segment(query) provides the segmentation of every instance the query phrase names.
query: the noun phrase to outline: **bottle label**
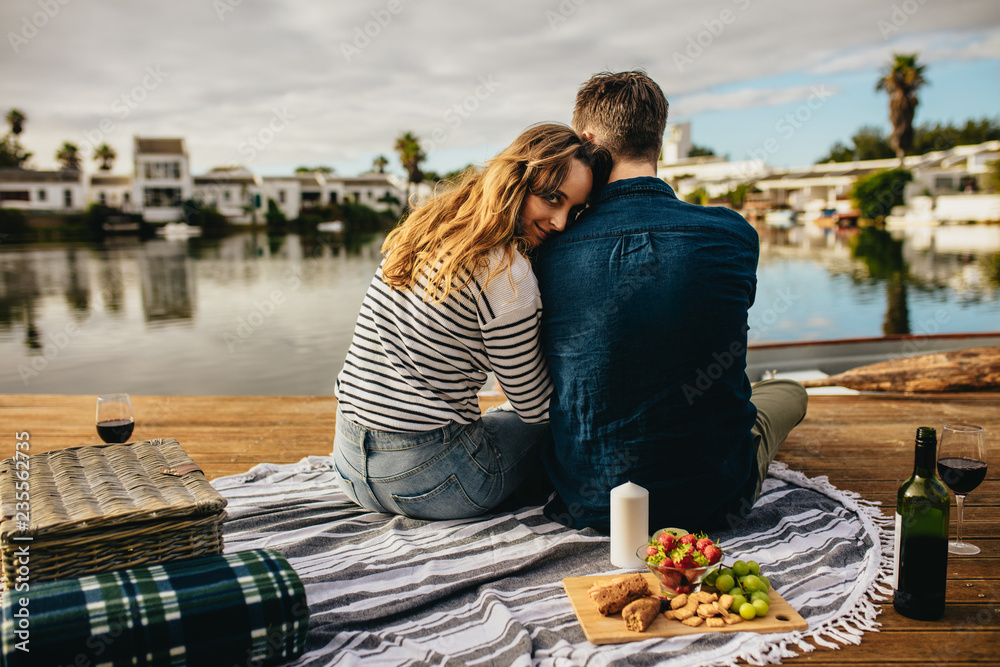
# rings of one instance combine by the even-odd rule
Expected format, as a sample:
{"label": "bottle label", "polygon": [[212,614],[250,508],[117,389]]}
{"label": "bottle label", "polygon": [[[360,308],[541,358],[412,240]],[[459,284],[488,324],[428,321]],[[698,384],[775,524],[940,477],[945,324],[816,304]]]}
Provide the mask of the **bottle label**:
{"label": "bottle label", "polygon": [[901,532],[902,530],[902,517],[898,510],[895,514],[894,543],[893,572],[893,577],[892,586],[893,590],[898,590],[900,563]]}

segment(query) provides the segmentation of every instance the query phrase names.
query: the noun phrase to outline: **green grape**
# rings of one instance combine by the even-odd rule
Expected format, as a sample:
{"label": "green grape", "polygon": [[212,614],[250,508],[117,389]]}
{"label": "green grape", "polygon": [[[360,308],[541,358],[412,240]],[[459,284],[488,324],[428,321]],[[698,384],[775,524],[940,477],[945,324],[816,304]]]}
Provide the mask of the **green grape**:
{"label": "green grape", "polygon": [[750,599],[751,602],[758,600],[762,600],[769,605],[770,603],[770,598],[765,591],[758,590],[752,592]]}
{"label": "green grape", "polygon": [[744,590],[750,592],[761,590],[764,590],[763,584],[757,575],[749,574],[741,578],[741,585]]}
{"label": "green grape", "polygon": [[735,581],[731,575],[726,574],[722,574],[716,578],[715,587],[722,593],[726,593],[734,587]]}
{"label": "green grape", "polygon": [[754,619],[757,615],[757,610],[754,605],[748,602],[743,604],[739,609],[740,616],[746,620],[750,620]]}
{"label": "green grape", "polygon": [[717,571],[712,571],[707,575],[703,581],[706,585],[710,586],[714,586],[720,573]]}
{"label": "green grape", "polygon": [[760,575],[760,565],[755,561],[750,561],[746,564],[748,564],[750,574],[756,575]]}
{"label": "green grape", "polygon": [[727,567],[723,567],[719,572],[720,575],[729,575],[735,577],[735,574],[732,568]]}
{"label": "green grape", "polygon": [[747,563],[741,560],[737,560],[733,565],[732,568],[737,577],[741,577],[746,576],[749,572],[749,567]]}
{"label": "green grape", "polygon": [[736,595],[733,602],[730,606],[730,610],[733,611],[738,612],[742,605],[747,603],[749,601],[742,595]]}
{"label": "green grape", "polygon": [[762,590],[766,592],[766,591],[770,589],[770,587],[769,580],[763,575],[759,575],[758,577],[762,583],[764,587]]}
{"label": "green grape", "polygon": [[[759,599],[755,600],[751,603],[756,612],[756,615],[760,617],[766,616],[769,610],[769,603]],[[741,610],[741,615],[743,615],[742,612],[742,607]]]}

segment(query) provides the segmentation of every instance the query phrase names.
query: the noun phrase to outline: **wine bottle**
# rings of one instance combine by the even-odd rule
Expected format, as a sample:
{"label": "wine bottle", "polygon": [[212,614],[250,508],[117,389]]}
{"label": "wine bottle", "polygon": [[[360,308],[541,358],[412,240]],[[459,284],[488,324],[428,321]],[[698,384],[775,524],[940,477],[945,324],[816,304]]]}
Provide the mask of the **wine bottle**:
{"label": "wine bottle", "polygon": [[944,612],[947,569],[949,522],[949,496],[946,488],[936,473],[936,431],[930,427],[920,427],[916,432],[914,469],[912,476],[903,483],[898,491],[895,517],[894,590],[893,604],[898,613],[919,620],[933,620],[941,617]]}

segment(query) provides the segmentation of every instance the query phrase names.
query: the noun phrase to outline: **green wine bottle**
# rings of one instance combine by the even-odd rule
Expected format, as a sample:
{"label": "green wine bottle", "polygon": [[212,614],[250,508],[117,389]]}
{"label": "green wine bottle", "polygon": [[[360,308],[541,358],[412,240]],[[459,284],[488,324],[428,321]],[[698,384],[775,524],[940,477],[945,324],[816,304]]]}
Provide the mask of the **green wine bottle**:
{"label": "green wine bottle", "polygon": [[898,492],[895,520],[894,583],[894,607],[899,614],[919,620],[935,620],[944,614],[947,569],[950,502],[947,489],[936,473],[936,457],[937,445],[935,428],[921,426],[916,433],[914,470],[912,476],[903,483]]}

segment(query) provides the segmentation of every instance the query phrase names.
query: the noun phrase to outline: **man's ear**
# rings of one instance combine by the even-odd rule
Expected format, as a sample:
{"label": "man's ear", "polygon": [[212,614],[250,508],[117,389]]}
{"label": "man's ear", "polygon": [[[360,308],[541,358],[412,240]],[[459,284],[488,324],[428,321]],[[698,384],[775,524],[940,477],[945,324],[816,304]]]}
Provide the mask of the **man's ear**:
{"label": "man's ear", "polygon": [[594,134],[589,131],[583,131],[580,136],[587,142],[592,143],[596,143]]}

